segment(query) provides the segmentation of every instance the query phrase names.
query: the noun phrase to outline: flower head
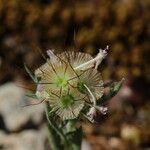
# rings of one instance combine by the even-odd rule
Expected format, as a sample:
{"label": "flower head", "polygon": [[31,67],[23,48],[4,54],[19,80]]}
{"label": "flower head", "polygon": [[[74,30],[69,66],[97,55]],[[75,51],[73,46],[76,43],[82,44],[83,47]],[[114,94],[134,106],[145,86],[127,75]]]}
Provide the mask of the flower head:
{"label": "flower head", "polygon": [[44,99],[49,102],[49,104],[53,112],[59,116],[62,120],[73,119],[78,117],[81,111],[86,106],[86,102],[90,102],[92,105],[96,106],[96,103],[97,99],[101,98],[103,94],[104,90],[103,83],[101,76],[101,75],[97,69],[97,68],[101,61],[105,58],[106,54],[106,50],[101,50],[95,58],[92,57],[88,54],[83,53],[79,52],[64,52],[60,54],[55,54],[50,49],[47,53],[49,57],[49,58],[45,64],[38,68],[35,72],[35,76],[41,79],[38,83],[36,94],[38,98],[43,99]]}

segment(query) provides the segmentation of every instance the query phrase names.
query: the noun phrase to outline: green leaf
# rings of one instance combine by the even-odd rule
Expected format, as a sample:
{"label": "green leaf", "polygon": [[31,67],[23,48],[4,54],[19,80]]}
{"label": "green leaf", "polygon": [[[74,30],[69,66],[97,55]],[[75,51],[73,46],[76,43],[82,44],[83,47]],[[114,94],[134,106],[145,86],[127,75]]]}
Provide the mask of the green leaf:
{"label": "green leaf", "polygon": [[108,94],[105,94],[102,96],[103,97],[98,100],[98,104],[101,104],[108,101],[118,93],[122,86],[125,79],[123,78],[121,81],[117,82],[111,84],[109,88]]}
{"label": "green leaf", "polygon": [[38,81],[37,77],[35,77],[31,70],[30,70],[28,66],[27,68],[27,66],[24,62],[24,66],[26,71],[34,82],[37,83],[38,83]]}

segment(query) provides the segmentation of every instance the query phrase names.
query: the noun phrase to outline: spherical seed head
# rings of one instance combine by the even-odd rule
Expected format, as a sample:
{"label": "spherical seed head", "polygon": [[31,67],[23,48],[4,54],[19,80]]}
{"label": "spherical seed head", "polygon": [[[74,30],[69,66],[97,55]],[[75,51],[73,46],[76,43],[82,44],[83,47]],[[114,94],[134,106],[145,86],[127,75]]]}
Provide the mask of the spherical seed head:
{"label": "spherical seed head", "polygon": [[[50,60],[49,58],[46,63],[36,70],[35,73],[36,76],[41,78],[41,79],[37,87],[37,95],[40,99],[44,99],[48,101],[50,106],[51,106],[52,111],[56,113],[62,120],[73,119],[78,117],[85,104],[85,101],[89,99],[89,95],[87,90],[84,85],[85,83],[93,93],[97,100],[98,99],[103,95],[103,82],[100,74],[97,70],[93,68],[92,63],[87,70],[73,69],[82,64],[93,59],[89,54],[82,53],[78,52],[64,52],[60,54],[54,55],[50,52],[49,51],[50,56]],[[97,85],[101,85],[102,86],[97,86]]]}
{"label": "spherical seed head", "polygon": [[[89,64],[89,66],[85,68],[85,71],[82,67],[82,70],[78,69],[75,70],[76,72],[79,76],[77,83],[77,87],[80,92],[84,94],[86,94],[88,93],[85,87],[84,86],[85,83],[90,89],[93,93],[96,98],[97,99],[101,98],[104,92],[103,82],[101,74],[96,68],[95,70],[93,64]],[[72,52],[64,52],[60,54],[60,57],[70,61],[71,64],[73,68],[77,68],[76,67],[81,65],[87,62],[92,60],[94,58],[90,55],[85,53],[70,51]]]}
{"label": "spherical seed head", "polygon": [[36,76],[40,76],[41,78],[40,82],[38,86],[39,87],[40,85],[40,89],[43,90],[49,91],[49,93],[54,92],[56,92],[57,94],[58,91],[67,90],[76,83],[77,77],[73,70],[72,69],[67,62],[66,64],[62,62],[62,63],[58,61],[55,63],[51,63],[49,59],[48,62],[42,66],[38,69],[36,71]]}
{"label": "spherical seed head", "polygon": [[89,94],[87,90],[84,85],[84,84],[89,87],[89,88],[97,100],[102,97],[102,96],[104,92],[103,81],[101,75],[97,70],[93,69],[88,69],[87,71],[83,72],[78,81],[77,85],[78,89],[81,93],[88,94]]}
{"label": "spherical seed head", "polygon": [[71,89],[69,93],[63,91],[62,95],[60,97],[56,96],[58,95],[52,94],[50,99],[49,102],[49,103],[51,107],[53,112],[54,112],[63,120],[73,119],[77,118],[80,113],[80,112],[84,106],[85,100],[85,96],[83,95],[75,89]]}

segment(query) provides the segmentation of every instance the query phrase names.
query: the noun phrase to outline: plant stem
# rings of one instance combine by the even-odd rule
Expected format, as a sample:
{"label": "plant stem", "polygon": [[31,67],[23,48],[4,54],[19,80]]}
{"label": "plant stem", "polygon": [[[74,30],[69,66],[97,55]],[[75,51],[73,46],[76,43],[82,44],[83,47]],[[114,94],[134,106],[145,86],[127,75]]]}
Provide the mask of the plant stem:
{"label": "plant stem", "polygon": [[46,105],[46,117],[48,122],[49,136],[50,146],[51,144],[51,150],[81,150],[82,134],[82,129],[80,128],[76,128],[75,123],[76,125],[76,121],[68,120],[69,121],[67,122],[71,124],[71,128],[68,128],[68,126],[64,126],[63,128],[64,129],[60,128],[60,124],[59,124],[55,121],[54,120],[53,115],[49,115],[50,109],[48,102]]}

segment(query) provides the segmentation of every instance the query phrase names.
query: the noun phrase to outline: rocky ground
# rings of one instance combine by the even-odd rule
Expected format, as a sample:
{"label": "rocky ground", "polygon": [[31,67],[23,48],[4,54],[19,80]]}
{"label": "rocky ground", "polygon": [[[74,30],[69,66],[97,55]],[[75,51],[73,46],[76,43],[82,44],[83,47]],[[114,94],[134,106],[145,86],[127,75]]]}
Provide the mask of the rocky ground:
{"label": "rocky ground", "polygon": [[25,90],[17,85],[16,83],[10,82],[12,83],[7,83],[1,86],[0,89],[0,149],[5,150],[46,150],[47,136],[47,130],[46,125],[43,120],[44,120],[44,104],[39,105],[31,107],[22,107],[28,104],[30,102],[31,104],[31,99],[25,96]]}

